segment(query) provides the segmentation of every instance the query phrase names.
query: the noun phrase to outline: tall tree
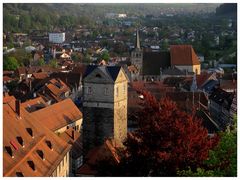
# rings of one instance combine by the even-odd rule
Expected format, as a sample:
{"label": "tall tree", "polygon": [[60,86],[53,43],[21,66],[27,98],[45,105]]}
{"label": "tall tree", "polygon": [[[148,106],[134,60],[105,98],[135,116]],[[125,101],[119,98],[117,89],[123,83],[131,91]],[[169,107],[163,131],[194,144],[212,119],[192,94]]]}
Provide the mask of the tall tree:
{"label": "tall tree", "polygon": [[117,176],[176,176],[177,170],[181,170],[190,167],[194,169],[202,165],[203,161],[208,158],[209,150],[216,146],[218,140],[218,136],[210,137],[209,138],[207,130],[201,125],[201,121],[186,113],[179,110],[174,102],[166,98],[159,101],[157,101],[150,93],[142,92],[144,98],[141,111],[136,114],[139,126],[137,130],[129,134],[125,143],[126,149],[122,158],[121,162],[113,173]]}
{"label": "tall tree", "polygon": [[237,175],[237,128],[236,124],[237,120],[235,117],[235,124],[231,127],[229,127],[226,131],[222,132],[220,132],[220,135],[221,139],[219,143],[214,149],[210,150],[209,157],[208,159],[204,161],[203,167],[198,167],[196,171],[195,171],[190,168],[186,170],[180,171],[179,170],[178,175],[183,176],[201,176],[232,177],[236,177]]}

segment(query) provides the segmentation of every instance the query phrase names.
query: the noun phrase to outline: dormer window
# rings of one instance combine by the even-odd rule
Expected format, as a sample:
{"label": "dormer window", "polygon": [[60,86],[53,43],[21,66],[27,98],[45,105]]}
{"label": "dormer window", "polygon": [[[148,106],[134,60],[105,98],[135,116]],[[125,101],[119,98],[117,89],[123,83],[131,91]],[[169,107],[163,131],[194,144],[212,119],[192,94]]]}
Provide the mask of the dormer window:
{"label": "dormer window", "polygon": [[25,146],[23,139],[21,136],[19,136],[16,138],[19,144],[24,148]]}
{"label": "dormer window", "polygon": [[37,150],[37,153],[42,160],[43,160],[44,162],[45,158],[44,154],[42,150]]}
{"label": "dormer window", "polygon": [[46,143],[48,147],[52,150],[53,150],[53,146],[51,142],[52,141],[47,140]]}
{"label": "dormer window", "polygon": [[29,135],[33,138],[34,138],[33,132],[32,128],[26,128],[27,131]]}
{"label": "dormer window", "polygon": [[5,146],[5,148],[7,152],[11,157],[12,158],[14,158],[13,152],[10,146]]}
{"label": "dormer window", "polygon": [[23,173],[21,172],[16,172],[16,176],[19,177],[24,177]]}
{"label": "dormer window", "polygon": [[30,168],[34,171],[36,171],[36,168],[34,162],[31,160],[27,161],[27,162]]}

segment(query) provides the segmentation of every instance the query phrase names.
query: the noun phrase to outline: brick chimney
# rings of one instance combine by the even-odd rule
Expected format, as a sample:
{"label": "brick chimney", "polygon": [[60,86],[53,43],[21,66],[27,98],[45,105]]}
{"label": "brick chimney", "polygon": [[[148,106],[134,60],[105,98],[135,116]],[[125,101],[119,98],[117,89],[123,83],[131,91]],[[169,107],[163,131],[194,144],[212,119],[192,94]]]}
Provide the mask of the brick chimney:
{"label": "brick chimney", "polygon": [[21,111],[20,107],[21,103],[21,102],[22,101],[17,99],[15,103],[15,111],[20,118],[21,116]]}

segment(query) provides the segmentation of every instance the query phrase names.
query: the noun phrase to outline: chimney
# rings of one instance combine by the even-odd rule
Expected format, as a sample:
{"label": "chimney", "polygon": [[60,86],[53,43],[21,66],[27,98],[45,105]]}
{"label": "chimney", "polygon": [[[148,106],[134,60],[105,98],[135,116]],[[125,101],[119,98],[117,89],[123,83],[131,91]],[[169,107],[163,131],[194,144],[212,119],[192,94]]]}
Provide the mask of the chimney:
{"label": "chimney", "polygon": [[21,109],[20,111],[21,100],[19,100],[17,99],[15,103],[15,111],[20,118],[21,116]]}
{"label": "chimney", "polygon": [[74,130],[72,130],[72,138],[74,141]]}

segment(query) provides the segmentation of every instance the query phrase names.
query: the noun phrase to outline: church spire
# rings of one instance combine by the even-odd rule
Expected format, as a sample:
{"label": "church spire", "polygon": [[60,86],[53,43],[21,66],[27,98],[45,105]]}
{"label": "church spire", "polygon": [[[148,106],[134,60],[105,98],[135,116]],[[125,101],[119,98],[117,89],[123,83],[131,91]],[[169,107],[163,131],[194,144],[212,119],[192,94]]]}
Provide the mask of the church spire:
{"label": "church spire", "polygon": [[137,29],[136,34],[136,36],[135,49],[140,49],[140,42],[139,35],[139,31]]}

